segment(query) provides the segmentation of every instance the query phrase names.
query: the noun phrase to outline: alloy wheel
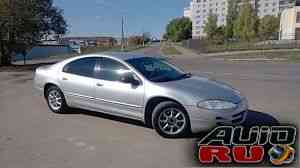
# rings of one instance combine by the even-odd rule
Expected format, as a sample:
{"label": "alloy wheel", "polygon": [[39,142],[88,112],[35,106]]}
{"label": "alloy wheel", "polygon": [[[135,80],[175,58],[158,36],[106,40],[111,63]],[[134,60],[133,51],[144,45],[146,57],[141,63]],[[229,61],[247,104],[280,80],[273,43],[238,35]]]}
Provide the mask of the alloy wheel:
{"label": "alloy wheel", "polygon": [[48,94],[48,100],[50,107],[54,110],[59,110],[62,106],[63,97],[62,97],[61,93],[57,90],[51,90]]}
{"label": "alloy wheel", "polygon": [[170,135],[175,135],[179,133],[186,128],[186,119],[184,114],[181,110],[174,108],[168,108],[161,112],[160,116],[159,114],[158,123],[159,127],[165,134]]}

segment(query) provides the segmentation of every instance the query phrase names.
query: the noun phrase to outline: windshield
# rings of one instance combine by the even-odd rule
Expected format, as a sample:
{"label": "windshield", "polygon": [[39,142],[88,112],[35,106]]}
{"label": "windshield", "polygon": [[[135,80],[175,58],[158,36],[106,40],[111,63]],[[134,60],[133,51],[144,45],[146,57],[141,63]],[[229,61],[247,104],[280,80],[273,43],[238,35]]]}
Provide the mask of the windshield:
{"label": "windshield", "polygon": [[131,65],[142,74],[149,80],[153,82],[165,82],[179,80],[187,78],[189,78],[191,74],[187,74],[177,68],[169,63],[161,59],[149,57],[145,57],[141,58],[136,58],[125,61]]}

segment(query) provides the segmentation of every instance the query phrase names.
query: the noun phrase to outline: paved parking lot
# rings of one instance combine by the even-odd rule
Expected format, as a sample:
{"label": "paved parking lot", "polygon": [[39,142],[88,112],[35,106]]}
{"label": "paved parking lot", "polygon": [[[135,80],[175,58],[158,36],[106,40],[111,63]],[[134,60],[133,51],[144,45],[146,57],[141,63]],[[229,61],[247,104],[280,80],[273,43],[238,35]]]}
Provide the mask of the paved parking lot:
{"label": "paved parking lot", "polygon": [[[114,167],[180,167],[192,165],[193,147],[194,138],[180,139],[165,139],[157,135],[154,130],[144,127],[142,123],[133,120],[129,120],[81,110],[75,110],[72,114],[60,115],[51,113],[48,109],[44,99],[35,93],[32,84],[33,72],[29,71],[10,72],[2,71],[0,75],[0,167],[11,168],[30,168],[34,167],[51,168],[61,167],[66,168],[99,167],[103,168]],[[248,98],[253,115],[248,122],[264,122],[274,118],[280,122],[299,123],[300,115],[300,66],[296,64],[240,63],[211,62],[204,59],[184,58],[172,58],[176,64],[180,64],[186,70],[197,74],[216,78],[231,84],[242,91]],[[155,52],[155,49],[147,49],[148,53]]]}

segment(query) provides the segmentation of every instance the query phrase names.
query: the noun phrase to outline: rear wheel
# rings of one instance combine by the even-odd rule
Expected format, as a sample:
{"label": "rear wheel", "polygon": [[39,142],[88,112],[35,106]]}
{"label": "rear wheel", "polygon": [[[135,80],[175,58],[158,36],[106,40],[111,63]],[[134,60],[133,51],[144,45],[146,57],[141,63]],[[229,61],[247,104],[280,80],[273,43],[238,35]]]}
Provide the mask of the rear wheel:
{"label": "rear wheel", "polygon": [[163,102],[158,105],[154,110],[152,119],[152,123],[154,127],[159,134],[164,137],[171,138],[181,137],[185,135],[189,132],[190,128],[190,123],[189,118],[184,108],[180,105],[174,102],[168,101],[167,102]]}
{"label": "rear wheel", "polygon": [[61,90],[56,86],[51,86],[47,88],[45,97],[46,97],[47,102],[50,109],[52,111],[55,113],[66,113],[66,112],[68,108],[66,103],[65,98]]}

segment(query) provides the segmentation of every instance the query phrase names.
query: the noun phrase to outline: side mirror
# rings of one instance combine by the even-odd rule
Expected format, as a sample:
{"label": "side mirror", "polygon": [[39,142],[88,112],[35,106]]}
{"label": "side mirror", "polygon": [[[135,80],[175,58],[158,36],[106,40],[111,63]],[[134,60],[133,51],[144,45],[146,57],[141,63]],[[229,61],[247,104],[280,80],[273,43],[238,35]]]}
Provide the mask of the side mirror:
{"label": "side mirror", "polygon": [[140,81],[136,79],[135,80],[134,74],[130,73],[124,73],[120,78],[120,82],[131,84],[134,86],[136,86],[140,85]]}

